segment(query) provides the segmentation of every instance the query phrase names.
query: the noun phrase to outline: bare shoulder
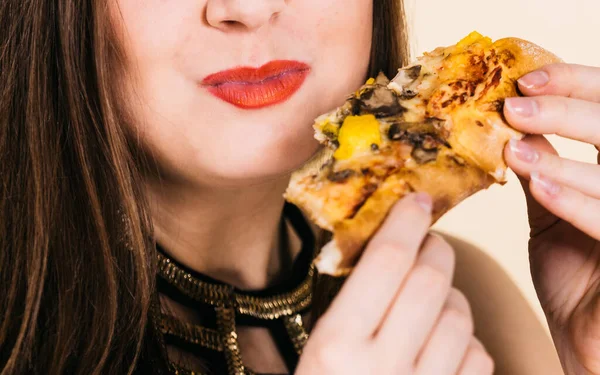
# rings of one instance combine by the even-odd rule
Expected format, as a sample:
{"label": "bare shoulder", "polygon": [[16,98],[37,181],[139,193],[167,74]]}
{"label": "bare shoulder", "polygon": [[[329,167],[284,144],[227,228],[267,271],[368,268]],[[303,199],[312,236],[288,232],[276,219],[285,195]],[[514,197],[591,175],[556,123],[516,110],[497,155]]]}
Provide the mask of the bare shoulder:
{"label": "bare shoulder", "polygon": [[475,321],[477,337],[482,341],[496,362],[496,374],[524,375],[535,374],[558,375],[563,373],[552,340],[533,310],[514,282],[496,261],[474,245],[454,237],[441,233],[444,238],[452,245],[456,252],[456,268],[454,285],[466,295],[471,304]]}

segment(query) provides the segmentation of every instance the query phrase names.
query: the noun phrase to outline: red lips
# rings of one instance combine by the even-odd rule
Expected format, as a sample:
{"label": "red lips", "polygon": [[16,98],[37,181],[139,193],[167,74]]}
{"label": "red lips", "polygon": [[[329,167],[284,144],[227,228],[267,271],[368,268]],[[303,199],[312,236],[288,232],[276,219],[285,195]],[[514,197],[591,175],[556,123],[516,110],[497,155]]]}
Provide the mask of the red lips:
{"label": "red lips", "polygon": [[249,109],[256,109],[278,104],[288,99],[300,88],[311,68],[307,64],[296,61],[282,60],[277,60],[268,63],[258,68],[242,67],[224,71],[209,75],[202,81],[202,85],[210,92],[217,97],[240,108]]}

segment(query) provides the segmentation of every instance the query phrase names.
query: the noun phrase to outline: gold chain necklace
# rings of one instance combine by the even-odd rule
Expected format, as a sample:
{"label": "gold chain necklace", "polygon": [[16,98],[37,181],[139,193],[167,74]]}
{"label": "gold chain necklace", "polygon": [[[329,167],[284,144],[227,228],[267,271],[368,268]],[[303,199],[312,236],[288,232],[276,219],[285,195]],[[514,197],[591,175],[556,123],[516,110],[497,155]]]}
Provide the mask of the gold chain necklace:
{"label": "gold chain necklace", "polygon": [[[283,323],[296,352],[300,355],[308,337],[300,314],[310,306],[312,301],[312,289],[315,270],[312,264],[304,281],[292,290],[288,292],[266,297],[254,296],[237,291],[230,285],[209,282],[199,279],[185,270],[161,252],[157,252],[158,256],[158,275],[186,296],[198,302],[214,307],[217,319],[217,330],[182,322],[172,316],[161,314],[157,325],[162,335],[170,335],[204,348],[223,353],[226,359],[229,375],[246,375],[252,373],[243,363],[239,348],[235,319],[237,315],[270,321],[280,319]],[[169,363],[173,374],[190,375],[200,375],[201,373],[186,369],[175,363]]]}

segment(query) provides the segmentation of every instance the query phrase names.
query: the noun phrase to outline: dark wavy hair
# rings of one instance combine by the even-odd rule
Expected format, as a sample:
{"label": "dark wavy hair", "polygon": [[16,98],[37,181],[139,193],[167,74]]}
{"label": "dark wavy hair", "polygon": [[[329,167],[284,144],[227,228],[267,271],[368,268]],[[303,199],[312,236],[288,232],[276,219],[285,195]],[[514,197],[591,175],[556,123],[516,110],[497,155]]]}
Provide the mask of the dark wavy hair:
{"label": "dark wavy hair", "polygon": [[[142,167],[133,136],[126,134],[128,116],[118,105],[122,96],[115,83],[123,73],[124,57],[119,36],[112,24],[110,0],[1,0],[0,8],[0,374],[42,373],[47,374],[132,374],[144,345],[155,280],[154,247],[150,240],[151,223],[142,187]],[[406,63],[408,48],[402,0],[374,0],[374,27],[370,69],[371,77],[382,71],[392,76],[398,67]]]}

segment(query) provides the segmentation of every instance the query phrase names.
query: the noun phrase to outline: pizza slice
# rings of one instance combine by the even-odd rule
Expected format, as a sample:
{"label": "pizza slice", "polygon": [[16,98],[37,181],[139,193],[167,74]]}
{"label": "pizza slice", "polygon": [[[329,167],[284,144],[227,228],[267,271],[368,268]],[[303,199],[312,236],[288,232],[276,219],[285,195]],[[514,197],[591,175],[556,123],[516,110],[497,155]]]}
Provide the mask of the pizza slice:
{"label": "pizza slice", "polygon": [[379,227],[396,201],[411,192],[427,192],[434,200],[434,221],[462,200],[494,183],[506,183],[506,167],[503,157],[503,149],[508,140],[522,138],[522,134],[508,126],[503,116],[503,106],[505,98],[519,95],[516,80],[525,74],[560,59],[530,42],[514,38],[501,39],[495,42],[474,32],[453,46],[437,48],[417,59],[413,64],[401,69],[391,81],[382,74],[370,79],[339,108],[316,119],[314,126],[316,139],[325,146],[317,157],[293,175],[285,195],[286,199],[300,207],[318,226],[334,233],[332,241],[325,246],[315,261],[319,272],[338,276],[348,274],[359,259],[365,245]]}

